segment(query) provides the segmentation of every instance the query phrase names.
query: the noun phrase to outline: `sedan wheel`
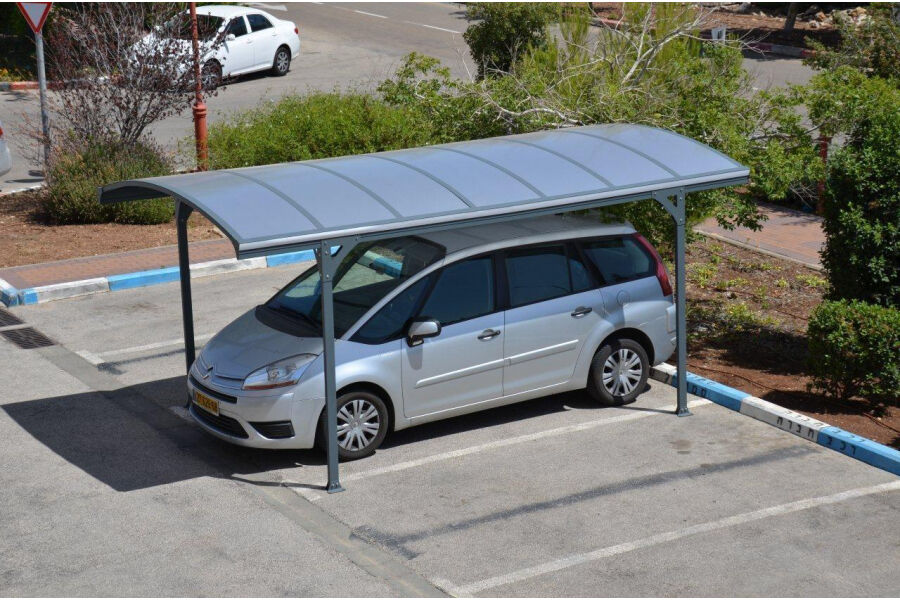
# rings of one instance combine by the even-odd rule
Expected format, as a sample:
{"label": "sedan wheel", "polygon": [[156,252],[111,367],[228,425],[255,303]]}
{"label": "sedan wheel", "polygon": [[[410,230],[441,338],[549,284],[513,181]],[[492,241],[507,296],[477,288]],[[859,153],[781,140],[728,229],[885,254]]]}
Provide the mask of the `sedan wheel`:
{"label": "sedan wheel", "polygon": [[272,70],[274,75],[279,76],[283,76],[287,74],[290,68],[291,54],[289,50],[285,47],[280,47],[277,51],[273,61],[273,65]]}
{"label": "sedan wheel", "polygon": [[201,84],[204,90],[209,91],[213,91],[220,85],[222,77],[222,68],[217,62],[211,60],[204,64],[201,70]]}
{"label": "sedan wheel", "polygon": [[633,402],[640,393],[644,390],[649,373],[649,363],[647,354],[642,345],[631,339],[625,338],[611,341],[599,349],[592,362],[588,383],[588,392],[603,405],[617,406]]}
{"label": "sedan wheel", "polygon": [[[385,438],[388,426],[388,413],[384,402],[377,396],[365,391],[352,391],[339,396],[337,404],[337,437],[339,457],[343,460],[353,460],[372,455]],[[318,442],[324,450],[327,443],[325,433],[325,411],[322,411],[320,431]]]}

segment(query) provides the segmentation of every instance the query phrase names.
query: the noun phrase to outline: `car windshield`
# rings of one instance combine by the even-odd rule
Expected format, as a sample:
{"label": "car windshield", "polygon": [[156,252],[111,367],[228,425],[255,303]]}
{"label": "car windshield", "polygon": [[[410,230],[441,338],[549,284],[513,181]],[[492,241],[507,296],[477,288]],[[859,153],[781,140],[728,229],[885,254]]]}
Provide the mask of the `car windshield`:
{"label": "car windshield", "polygon": [[[415,237],[402,237],[355,247],[340,263],[333,284],[334,325],[336,337],[340,337],[362,316],[384,297],[404,282],[444,256],[444,248]],[[318,268],[312,267],[289,284],[264,305],[268,308],[285,316],[304,321],[319,331],[321,327],[321,288]]]}
{"label": "car windshield", "polygon": [[[180,13],[168,21],[163,27],[164,30],[168,36],[176,39],[187,40],[192,40],[191,21],[189,13]],[[224,22],[223,18],[211,15],[197,14],[198,34],[199,41],[209,41],[214,38]]]}

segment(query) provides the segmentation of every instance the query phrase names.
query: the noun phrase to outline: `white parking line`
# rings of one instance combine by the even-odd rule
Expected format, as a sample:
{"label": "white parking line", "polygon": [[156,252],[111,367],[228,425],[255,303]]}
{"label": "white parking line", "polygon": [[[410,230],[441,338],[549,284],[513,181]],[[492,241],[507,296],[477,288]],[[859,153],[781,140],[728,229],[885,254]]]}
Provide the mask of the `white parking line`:
{"label": "white parking line", "polygon": [[[667,413],[662,411],[674,411],[676,407],[673,405],[660,408],[659,411],[637,411],[619,415],[575,424],[499,440],[415,459],[355,473],[351,473],[340,476],[343,483],[358,481],[385,474],[393,473],[433,463],[457,458],[495,449],[565,434],[588,430],[609,424],[624,422]],[[317,501],[325,495],[301,488],[294,487],[293,489],[311,501]],[[709,404],[710,400],[700,399],[688,402],[689,409]]]}
{"label": "white parking line", "polygon": [[386,16],[368,12],[359,10],[354,10],[355,13],[384,19],[388,19],[388,17]]}
{"label": "white parking line", "polygon": [[402,21],[405,23],[437,30],[457,34],[461,34],[462,32],[454,30],[431,25],[414,22],[406,21]]}
{"label": "white parking line", "polygon": [[[75,352],[80,356],[92,364],[97,365],[109,362],[108,358],[160,349],[173,346],[183,346],[184,342],[183,338],[180,338],[132,347],[95,353],[87,350],[80,350]],[[216,334],[203,334],[195,336],[195,342],[200,343],[208,340]]]}
{"label": "white parking line", "polygon": [[830,495],[806,499],[740,514],[667,532],[585,553],[577,554],[512,572],[459,586],[447,581],[434,580],[435,583],[455,596],[471,596],[482,591],[521,581],[574,566],[625,553],[654,546],[686,537],[718,530],[768,518],[778,516],[876,494],[900,490],[900,480],[877,485],[853,489]]}
{"label": "white parking line", "polygon": [[250,5],[268,10],[273,10],[287,12],[287,7],[283,4],[272,4],[256,2],[251,2]]}

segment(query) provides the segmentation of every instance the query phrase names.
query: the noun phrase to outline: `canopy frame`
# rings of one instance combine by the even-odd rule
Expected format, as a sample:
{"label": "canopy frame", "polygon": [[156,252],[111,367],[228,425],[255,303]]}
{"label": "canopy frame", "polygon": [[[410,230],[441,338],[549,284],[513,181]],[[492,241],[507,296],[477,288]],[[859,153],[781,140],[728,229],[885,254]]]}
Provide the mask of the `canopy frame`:
{"label": "canopy frame", "polygon": [[[687,353],[685,292],[686,288],[685,244],[686,236],[686,197],[690,193],[742,184],[749,180],[749,170],[726,156],[694,140],[669,132],[674,137],[686,139],[706,152],[730,163],[730,168],[679,176],[675,170],[648,155],[652,147],[641,149],[597,135],[574,128],[564,131],[575,137],[586,137],[608,141],[624,152],[632,152],[672,173],[671,186],[660,180],[639,181],[632,185],[593,191],[583,190],[553,198],[541,193],[537,201],[477,207],[457,190],[426,170],[395,159],[396,154],[375,153],[366,157],[382,159],[381,164],[401,164],[443,186],[469,206],[456,214],[438,213],[426,218],[400,218],[398,210],[393,210],[396,218],[387,223],[362,222],[357,226],[330,229],[314,219],[318,231],[258,240],[237,233],[238,222],[221,217],[210,205],[216,198],[216,181],[198,197],[191,185],[176,186],[169,177],[115,183],[100,189],[99,194],[102,203],[172,196],[175,200],[182,312],[186,368],[189,373],[196,356],[187,223],[192,211],[198,210],[222,229],[233,244],[239,259],[307,249],[314,250],[322,289],[322,324],[328,478],[325,488],[329,493],[343,491],[339,478],[337,430],[337,403],[333,291],[333,279],[343,258],[359,243],[406,235],[412,235],[496,222],[505,222],[542,215],[563,213],[647,200],[658,202],[671,218],[675,229],[676,381],[677,393],[676,416],[688,416],[686,371]],[[258,185],[260,197],[273,193],[289,201],[299,213],[309,216],[311,212],[296,198],[290,198],[263,179],[234,171],[223,171]],[[478,159],[490,165],[500,179],[505,174],[539,192],[519,174],[491,161]],[[540,148],[606,181],[600,174],[584,166],[581,155],[576,158],[546,148]],[[522,147],[538,147],[525,136],[507,136],[486,141],[513,142]],[[344,175],[339,175],[384,205],[385,201],[370,189]],[[452,147],[429,147],[451,151],[446,153],[478,158],[457,144]],[[320,172],[339,174],[329,167],[308,161],[294,164],[307,165]],[[172,176],[178,182],[193,175]]]}

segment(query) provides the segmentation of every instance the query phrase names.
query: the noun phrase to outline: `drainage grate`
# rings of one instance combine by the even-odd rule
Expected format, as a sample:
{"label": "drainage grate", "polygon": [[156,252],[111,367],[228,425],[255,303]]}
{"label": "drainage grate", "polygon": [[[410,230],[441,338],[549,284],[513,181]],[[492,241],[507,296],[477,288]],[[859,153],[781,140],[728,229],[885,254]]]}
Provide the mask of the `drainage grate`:
{"label": "drainage grate", "polygon": [[23,321],[11,313],[3,309],[0,309],[0,327],[3,327],[23,324]]}
{"label": "drainage grate", "polygon": [[55,345],[52,340],[32,327],[26,327],[13,330],[0,331],[1,335],[22,349],[31,349]]}

